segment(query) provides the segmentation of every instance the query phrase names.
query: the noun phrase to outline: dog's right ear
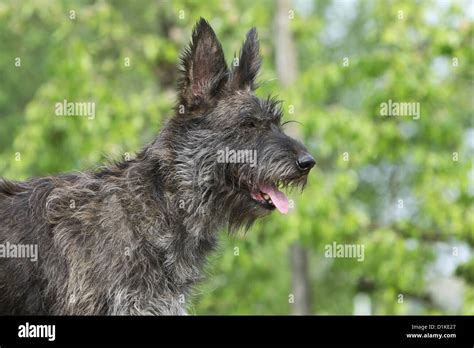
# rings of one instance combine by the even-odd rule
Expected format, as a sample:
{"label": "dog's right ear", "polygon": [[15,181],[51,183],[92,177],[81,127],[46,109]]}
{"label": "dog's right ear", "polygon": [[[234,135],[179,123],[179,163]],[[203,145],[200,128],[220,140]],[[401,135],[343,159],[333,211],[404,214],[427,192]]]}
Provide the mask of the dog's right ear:
{"label": "dog's right ear", "polygon": [[222,47],[210,25],[205,19],[201,18],[196,25],[193,31],[192,40],[181,56],[181,76],[178,85],[179,101],[182,106],[189,111],[202,110],[213,106],[217,100],[229,77],[229,73]]}

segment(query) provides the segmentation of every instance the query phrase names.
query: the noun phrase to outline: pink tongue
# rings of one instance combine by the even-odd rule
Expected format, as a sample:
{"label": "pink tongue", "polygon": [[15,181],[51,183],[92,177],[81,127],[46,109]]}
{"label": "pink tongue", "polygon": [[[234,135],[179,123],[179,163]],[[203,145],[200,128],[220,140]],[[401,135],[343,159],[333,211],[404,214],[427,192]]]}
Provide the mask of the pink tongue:
{"label": "pink tongue", "polygon": [[289,203],[287,197],[280,191],[275,187],[273,186],[264,186],[260,188],[261,191],[269,195],[272,201],[275,206],[280,212],[284,214],[288,213],[289,207]]}

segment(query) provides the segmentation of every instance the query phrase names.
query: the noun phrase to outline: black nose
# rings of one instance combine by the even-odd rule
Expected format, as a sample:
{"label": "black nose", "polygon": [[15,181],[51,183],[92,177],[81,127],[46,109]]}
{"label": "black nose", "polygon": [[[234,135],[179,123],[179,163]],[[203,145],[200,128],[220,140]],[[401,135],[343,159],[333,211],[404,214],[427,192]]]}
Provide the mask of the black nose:
{"label": "black nose", "polygon": [[303,153],[297,160],[297,164],[300,169],[303,170],[308,170],[312,168],[315,164],[315,160],[314,159],[311,155],[307,153]]}

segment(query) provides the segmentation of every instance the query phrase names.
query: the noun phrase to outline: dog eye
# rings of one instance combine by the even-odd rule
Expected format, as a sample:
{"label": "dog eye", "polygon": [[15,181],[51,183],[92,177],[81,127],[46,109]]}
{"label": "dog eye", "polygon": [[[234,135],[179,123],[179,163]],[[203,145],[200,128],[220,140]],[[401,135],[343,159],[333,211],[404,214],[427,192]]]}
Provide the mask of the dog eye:
{"label": "dog eye", "polygon": [[247,120],[244,122],[244,126],[246,127],[253,128],[257,127],[257,122],[254,120]]}

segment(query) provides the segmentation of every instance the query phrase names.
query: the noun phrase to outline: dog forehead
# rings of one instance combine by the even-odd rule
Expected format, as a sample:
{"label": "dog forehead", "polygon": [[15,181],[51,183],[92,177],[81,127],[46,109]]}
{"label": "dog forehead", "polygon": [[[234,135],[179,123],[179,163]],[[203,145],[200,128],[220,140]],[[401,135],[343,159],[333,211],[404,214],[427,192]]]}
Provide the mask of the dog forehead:
{"label": "dog forehead", "polygon": [[239,92],[231,94],[226,100],[222,100],[219,106],[219,108],[223,109],[226,113],[233,115],[237,115],[244,116],[248,114],[262,114],[266,113],[267,109],[266,105],[267,101],[258,97],[250,91],[239,91]]}
{"label": "dog forehead", "polygon": [[257,106],[258,102],[255,101],[256,97],[249,93],[243,93],[239,91],[239,92],[229,94],[226,98],[219,100],[215,110],[222,114],[226,114],[229,116],[237,114],[244,110],[249,110],[249,111]]}
{"label": "dog forehead", "polygon": [[270,96],[263,98],[257,96],[251,91],[239,90],[228,94],[223,98],[219,100],[217,105],[211,114],[216,116],[223,122],[236,122],[240,119],[247,118],[259,119],[262,121],[268,121],[275,122],[280,120],[282,116],[281,103],[278,99]]}

